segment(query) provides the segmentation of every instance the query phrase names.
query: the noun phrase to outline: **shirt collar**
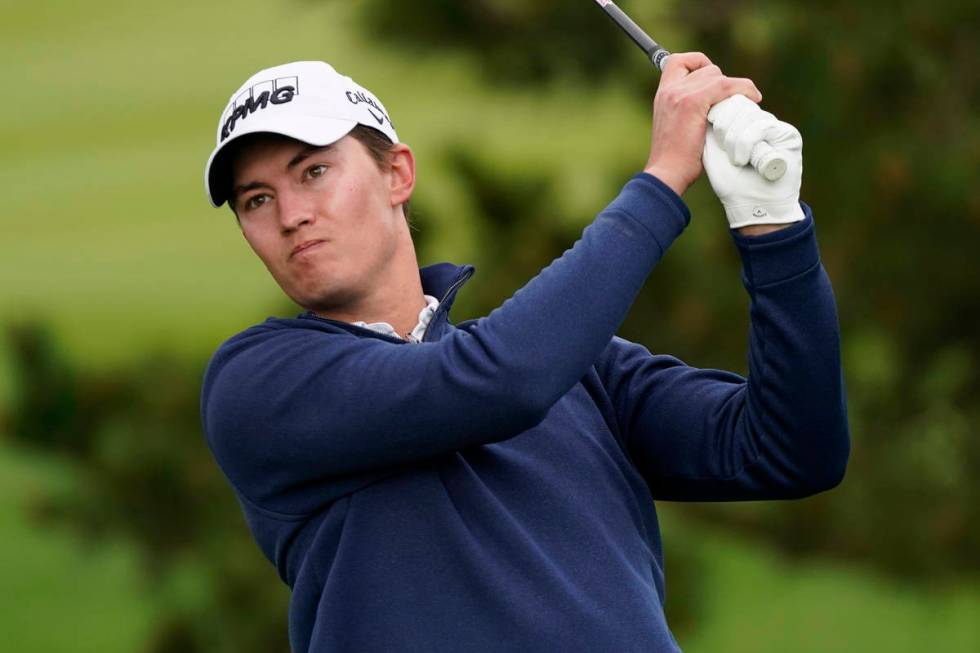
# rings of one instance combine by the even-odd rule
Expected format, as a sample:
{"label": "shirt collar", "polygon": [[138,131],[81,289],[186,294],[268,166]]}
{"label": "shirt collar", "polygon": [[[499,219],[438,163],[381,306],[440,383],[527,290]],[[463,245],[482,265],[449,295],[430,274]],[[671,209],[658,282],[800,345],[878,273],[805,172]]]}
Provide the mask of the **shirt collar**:
{"label": "shirt collar", "polygon": [[424,295],[427,305],[420,311],[417,324],[411,332],[404,337],[397,333],[391,324],[384,322],[367,323],[362,321],[357,321],[351,323],[354,325],[370,329],[374,331],[395,337],[402,338],[411,342],[420,342],[426,328],[436,311],[439,305],[439,301],[434,296],[428,295]]}

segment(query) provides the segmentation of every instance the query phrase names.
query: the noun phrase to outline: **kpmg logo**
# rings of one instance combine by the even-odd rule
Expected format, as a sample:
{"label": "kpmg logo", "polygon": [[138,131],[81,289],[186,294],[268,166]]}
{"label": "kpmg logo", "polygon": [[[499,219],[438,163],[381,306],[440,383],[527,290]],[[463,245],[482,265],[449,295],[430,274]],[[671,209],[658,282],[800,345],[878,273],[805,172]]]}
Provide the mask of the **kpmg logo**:
{"label": "kpmg logo", "polygon": [[299,88],[298,77],[294,76],[259,82],[243,92],[231,103],[226,111],[227,116],[221,128],[221,141],[226,140],[234,130],[237,121],[246,119],[250,115],[270,105],[284,104],[292,101],[295,96],[299,94]]}

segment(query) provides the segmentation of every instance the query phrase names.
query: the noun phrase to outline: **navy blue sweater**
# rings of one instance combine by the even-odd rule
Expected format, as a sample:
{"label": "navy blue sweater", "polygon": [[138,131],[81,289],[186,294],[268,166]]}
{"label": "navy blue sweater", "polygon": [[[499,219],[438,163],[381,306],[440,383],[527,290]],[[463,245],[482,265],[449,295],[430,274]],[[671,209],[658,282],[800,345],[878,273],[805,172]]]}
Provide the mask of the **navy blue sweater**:
{"label": "navy blue sweater", "polygon": [[649,273],[691,218],[685,203],[658,179],[641,172],[583,232],[573,246],[486,317],[453,324],[447,318],[453,299],[475,268],[442,263],[420,269],[423,291],[442,301],[421,343],[414,344],[354,325],[305,314],[293,319],[271,318],[226,340],[211,359],[202,388],[202,416],[209,447],[233,487],[257,543],[292,590],[288,632],[294,652],[654,652],[679,650],[665,620],[662,546],[653,499],[686,500],[790,499],[810,495],[839,484],[848,459],[849,442],[836,310],[830,283],[818,255],[811,208],[801,203],[807,218],[781,231],[752,238],[731,232],[743,261],[743,281],[752,302],[748,379],[726,371],[695,368],[614,335]]}

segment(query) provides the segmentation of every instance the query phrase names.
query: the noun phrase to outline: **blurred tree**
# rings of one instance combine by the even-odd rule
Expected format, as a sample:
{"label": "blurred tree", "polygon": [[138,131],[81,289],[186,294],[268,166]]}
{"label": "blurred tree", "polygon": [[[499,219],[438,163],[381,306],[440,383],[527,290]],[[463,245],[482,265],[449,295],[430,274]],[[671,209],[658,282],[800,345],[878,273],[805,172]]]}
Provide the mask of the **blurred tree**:
{"label": "blurred tree", "polygon": [[29,508],[40,522],[68,524],[91,542],[120,538],[134,544],[144,564],[147,588],[159,610],[156,631],[146,653],[190,653],[204,651],[269,653],[288,650],[285,621],[288,595],[252,541],[230,488],[209,455],[200,431],[199,396],[203,367],[185,365],[164,355],[152,356],[130,369],[106,373],[87,373],[71,369],[46,328],[26,324],[9,328],[7,334],[17,374],[17,397],[4,416],[3,430],[21,445],[63,458],[77,473],[74,482],[51,489]]}
{"label": "blurred tree", "polygon": [[[546,0],[526,2],[519,0],[482,0],[466,2],[451,0],[424,0],[395,4],[378,0],[361,2],[361,16],[366,27],[416,57],[437,56],[446,51],[476,55],[479,60],[479,68],[493,81],[511,84],[534,84],[559,78],[572,78],[581,82],[602,79],[625,67],[650,67],[649,62],[637,61],[630,49],[635,48],[592,1]],[[639,13],[649,17],[660,3],[646,3]]]}
{"label": "blurred tree", "polygon": [[980,548],[980,432],[980,373],[980,276],[972,265],[980,240],[980,198],[975,181],[980,164],[980,117],[970,109],[980,102],[978,79],[980,8],[976,4],[892,2],[802,4],[771,0],[765,2],[697,3],[678,7],[697,40],[724,68],[750,72],[765,95],[764,104],[794,118],[805,138],[804,198],[815,207],[824,259],[834,281],[840,310],[854,444],[847,480],[835,492],[797,504],[729,507],[702,506],[699,513],[714,522],[738,523],[793,552],[832,552],[862,559],[904,575],[923,575],[967,569],[978,571],[976,553]]}

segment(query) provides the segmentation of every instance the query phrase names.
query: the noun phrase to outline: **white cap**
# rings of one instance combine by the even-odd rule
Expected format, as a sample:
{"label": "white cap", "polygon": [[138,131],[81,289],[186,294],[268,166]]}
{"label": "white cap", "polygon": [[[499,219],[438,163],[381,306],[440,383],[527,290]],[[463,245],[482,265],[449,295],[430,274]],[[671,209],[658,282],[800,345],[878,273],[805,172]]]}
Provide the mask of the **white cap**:
{"label": "white cap", "polygon": [[229,198],[231,181],[228,163],[222,153],[227,151],[227,145],[243,135],[260,132],[280,134],[317,146],[329,145],[347,135],[358,123],[381,131],[394,143],[400,142],[385,108],[375,96],[348,77],[339,74],[329,64],[319,61],[300,61],[264,69],[251,77],[231,96],[218,124],[215,147],[208,160],[205,171],[206,192],[212,205],[217,208]]}

